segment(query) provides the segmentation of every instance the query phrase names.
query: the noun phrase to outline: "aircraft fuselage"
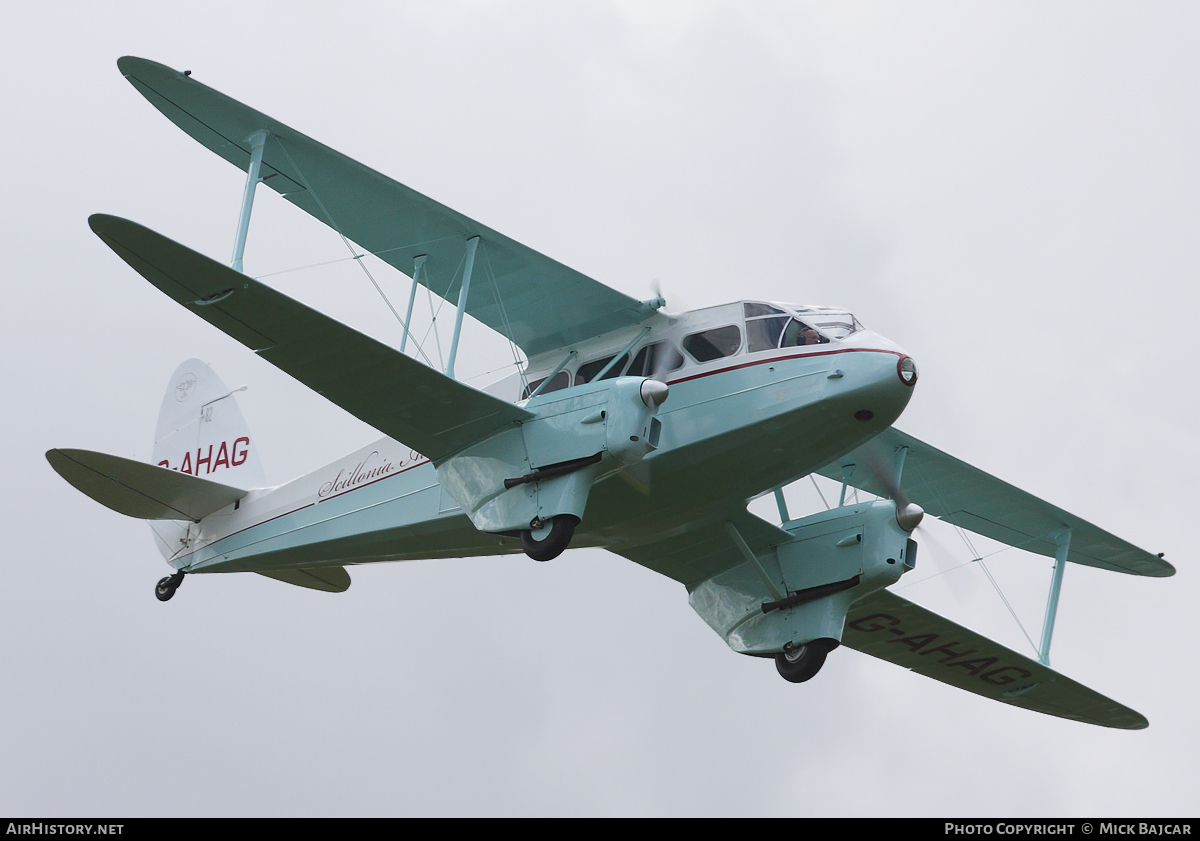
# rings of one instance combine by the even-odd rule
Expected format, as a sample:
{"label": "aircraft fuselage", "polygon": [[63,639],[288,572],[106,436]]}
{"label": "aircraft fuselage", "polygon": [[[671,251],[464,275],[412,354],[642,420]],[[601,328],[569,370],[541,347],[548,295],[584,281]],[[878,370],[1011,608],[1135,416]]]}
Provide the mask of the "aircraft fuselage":
{"label": "aircraft fuselage", "polygon": [[[906,354],[891,342],[865,329],[815,344],[749,350],[752,338],[737,336],[738,348],[702,362],[686,350],[697,346],[690,336],[737,327],[742,334],[754,330],[743,321],[727,324],[738,303],[673,319],[659,316],[628,354],[636,365],[638,348],[656,344],[680,345],[670,359],[683,362],[672,371],[651,371],[670,386],[670,396],[658,411],[662,431],[655,450],[633,469],[610,471],[594,485],[572,546],[634,545],[654,540],[706,507],[752,498],[811,472],[888,428],[904,410],[913,388],[898,369]],[[170,563],[187,572],[249,571],[521,552],[520,541],[514,536],[478,531],[438,480],[433,463],[403,444],[385,437],[328,466],[279,487],[253,492],[238,505],[209,516],[188,534],[188,545]],[[630,342],[627,331],[590,342],[568,377],[581,377],[590,356],[614,356]],[[569,395],[576,383],[569,379],[567,388],[538,394],[524,402],[528,410]],[[527,382],[535,383],[538,369],[549,373],[560,362],[551,355],[530,364]]]}

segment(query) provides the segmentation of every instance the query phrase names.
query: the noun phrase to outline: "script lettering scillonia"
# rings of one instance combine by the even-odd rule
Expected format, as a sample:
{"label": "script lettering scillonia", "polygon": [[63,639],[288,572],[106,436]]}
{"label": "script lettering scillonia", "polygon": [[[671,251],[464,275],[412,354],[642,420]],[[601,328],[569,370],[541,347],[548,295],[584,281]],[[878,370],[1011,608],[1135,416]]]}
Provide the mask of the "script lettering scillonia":
{"label": "script lettering scillonia", "polygon": [[388,460],[377,451],[373,451],[349,472],[341,470],[334,479],[322,485],[318,491],[318,498],[323,499],[387,476],[399,470],[404,466],[404,462],[394,463]]}

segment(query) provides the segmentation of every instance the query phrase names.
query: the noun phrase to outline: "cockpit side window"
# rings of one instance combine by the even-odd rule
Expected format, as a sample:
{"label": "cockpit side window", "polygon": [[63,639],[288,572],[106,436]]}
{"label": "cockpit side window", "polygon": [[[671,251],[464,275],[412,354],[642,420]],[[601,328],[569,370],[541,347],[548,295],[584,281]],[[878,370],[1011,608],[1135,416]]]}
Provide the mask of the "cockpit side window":
{"label": "cockpit side window", "polygon": [[781,348],[830,343],[830,339],[824,336],[806,324],[796,319],[792,319],[785,327],[779,347]]}
{"label": "cockpit side window", "polygon": [[[564,370],[555,375],[553,379],[542,389],[541,394],[545,394],[551,392],[568,388],[570,385],[570,374]],[[545,377],[531,382],[525,389],[522,396],[522,400],[527,398],[545,381]]]}
{"label": "cockpit side window", "polygon": [[[609,356],[580,365],[576,373],[576,385],[590,382],[613,360],[613,356]],[[606,372],[603,378],[608,379],[620,376],[623,369],[628,360],[628,355],[624,355]]]}
{"label": "cockpit side window", "polygon": [[789,319],[785,316],[773,316],[771,317],[750,319],[746,321],[747,343],[747,352],[751,353],[778,348],[780,338]]}
{"label": "cockpit side window", "polygon": [[661,375],[679,368],[683,365],[685,360],[682,354],[668,343],[660,342],[643,347],[636,355],[626,374],[630,376],[650,376]]}
{"label": "cockpit side window", "polygon": [[717,328],[691,334],[684,338],[682,343],[685,350],[694,358],[701,363],[733,355],[737,353],[741,346],[741,331],[735,324]]}

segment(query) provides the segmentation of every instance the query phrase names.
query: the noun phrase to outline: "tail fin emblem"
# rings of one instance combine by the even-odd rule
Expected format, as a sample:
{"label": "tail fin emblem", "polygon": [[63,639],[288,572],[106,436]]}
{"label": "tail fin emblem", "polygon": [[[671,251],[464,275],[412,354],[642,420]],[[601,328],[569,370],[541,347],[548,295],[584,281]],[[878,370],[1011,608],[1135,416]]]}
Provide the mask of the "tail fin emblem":
{"label": "tail fin emblem", "polygon": [[196,379],[195,375],[189,373],[182,378],[175,387],[175,397],[177,401],[181,402],[186,400],[190,396],[192,388],[196,385]]}

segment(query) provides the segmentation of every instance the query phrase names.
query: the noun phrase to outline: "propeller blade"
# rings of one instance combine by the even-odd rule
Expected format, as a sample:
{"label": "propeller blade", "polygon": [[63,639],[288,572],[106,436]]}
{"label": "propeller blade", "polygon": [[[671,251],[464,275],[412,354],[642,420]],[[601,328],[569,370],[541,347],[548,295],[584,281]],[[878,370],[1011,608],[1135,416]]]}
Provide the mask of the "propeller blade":
{"label": "propeller blade", "polygon": [[903,454],[893,452],[891,463],[888,463],[887,455],[877,446],[864,447],[863,467],[872,478],[875,486],[885,490],[887,498],[895,501],[897,522],[905,531],[913,532],[920,523],[925,513],[920,506],[908,500],[897,480],[901,473]]}
{"label": "propeller blade", "polygon": [[658,311],[662,314],[673,321],[683,318],[690,318],[690,307],[676,295],[669,297],[664,294],[659,278],[651,280],[651,288],[655,296],[668,302]]}

